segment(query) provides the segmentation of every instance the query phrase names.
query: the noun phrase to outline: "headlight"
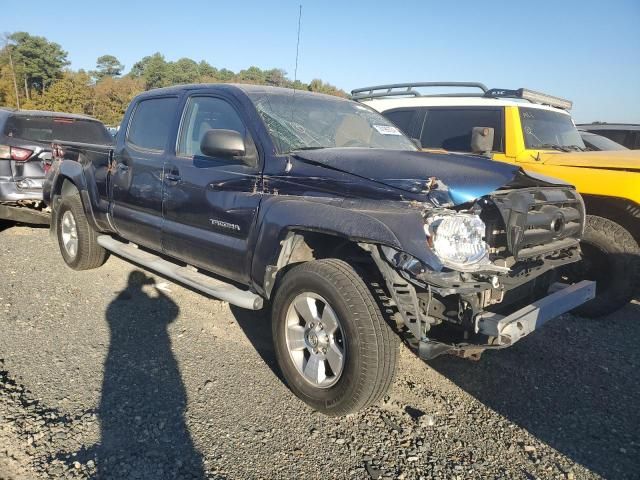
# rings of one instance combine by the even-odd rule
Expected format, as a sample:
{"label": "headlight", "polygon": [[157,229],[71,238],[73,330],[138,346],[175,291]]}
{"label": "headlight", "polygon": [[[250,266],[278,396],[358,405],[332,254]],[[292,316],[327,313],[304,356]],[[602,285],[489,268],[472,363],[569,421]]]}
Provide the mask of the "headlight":
{"label": "headlight", "polygon": [[444,265],[455,268],[464,267],[475,264],[486,258],[489,249],[484,239],[486,226],[477,214],[450,213],[436,214],[428,218],[424,228],[431,246]]}

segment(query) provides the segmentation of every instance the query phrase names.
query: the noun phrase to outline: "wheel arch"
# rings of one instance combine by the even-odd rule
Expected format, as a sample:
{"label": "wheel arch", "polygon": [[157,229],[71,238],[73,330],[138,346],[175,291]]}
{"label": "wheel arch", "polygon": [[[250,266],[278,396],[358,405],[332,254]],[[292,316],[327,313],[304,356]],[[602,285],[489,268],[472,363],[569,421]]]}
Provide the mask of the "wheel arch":
{"label": "wheel arch", "polygon": [[587,194],[583,194],[587,214],[596,215],[614,221],[630,233],[634,238],[639,245],[640,243],[640,205],[628,199],[617,197],[609,197]]}

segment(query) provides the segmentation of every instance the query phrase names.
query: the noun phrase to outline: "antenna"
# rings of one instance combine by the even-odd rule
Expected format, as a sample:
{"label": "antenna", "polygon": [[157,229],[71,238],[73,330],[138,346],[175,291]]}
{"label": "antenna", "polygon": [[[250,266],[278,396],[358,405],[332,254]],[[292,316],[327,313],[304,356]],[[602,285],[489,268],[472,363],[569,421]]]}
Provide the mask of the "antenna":
{"label": "antenna", "polygon": [[297,71],[298,67],[299,49],[300,40],[301,20],[302,6],[300,3],[299,7],[299,11],[298,26],[297,34],[296,55],[295,61],[294,78],[294,90],[295,88],[295,84],[297,80]]}

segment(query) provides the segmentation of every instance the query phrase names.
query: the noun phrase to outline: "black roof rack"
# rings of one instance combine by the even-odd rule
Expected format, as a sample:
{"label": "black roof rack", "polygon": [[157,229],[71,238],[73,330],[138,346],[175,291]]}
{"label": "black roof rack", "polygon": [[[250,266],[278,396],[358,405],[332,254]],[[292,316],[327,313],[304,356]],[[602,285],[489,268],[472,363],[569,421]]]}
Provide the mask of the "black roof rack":
{"label": "black roof rack", "polygon": [[[411,83],[400,83],[374,86],[355,89],[351,91],[351,98],[355,100],[372,99],[393,96],[411,96],[415,97],[426,96],[440,96],[455,97],[484,96],[489,89],[483,84],[478,82],[415,82]],[[414,89],[423,87],[450,87],[473,88],[481,90],[481,93],[453,93],[425,95]]]}

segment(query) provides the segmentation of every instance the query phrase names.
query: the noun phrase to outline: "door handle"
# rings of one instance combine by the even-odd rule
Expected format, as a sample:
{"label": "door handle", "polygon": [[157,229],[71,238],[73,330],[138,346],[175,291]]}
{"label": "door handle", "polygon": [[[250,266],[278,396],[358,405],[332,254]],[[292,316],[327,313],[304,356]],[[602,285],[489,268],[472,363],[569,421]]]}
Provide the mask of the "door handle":
{"label": "door handle", "polygon": [[177,182],[181,180],[181,176],[177,174],[176,174],[169,173],[165,174],[165,179],[172,182]]}

